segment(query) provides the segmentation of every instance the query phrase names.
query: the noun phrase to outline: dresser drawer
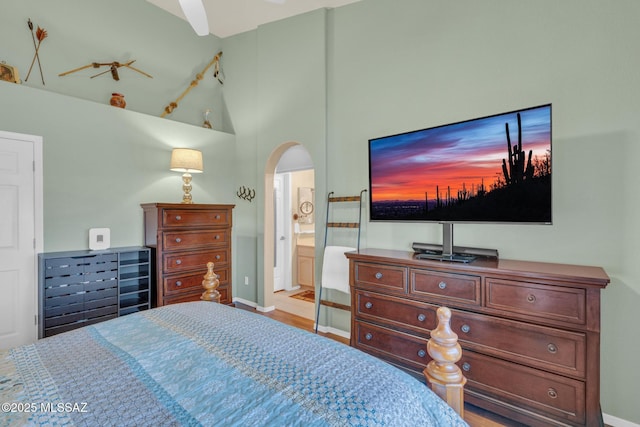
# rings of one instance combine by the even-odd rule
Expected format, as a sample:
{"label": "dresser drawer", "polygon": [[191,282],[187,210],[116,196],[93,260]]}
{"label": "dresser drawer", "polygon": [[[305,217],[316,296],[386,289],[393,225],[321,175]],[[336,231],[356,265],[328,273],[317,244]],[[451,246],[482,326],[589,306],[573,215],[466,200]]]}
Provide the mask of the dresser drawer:
{"label": "dresser drawer", "polygon": [[467,304],[477,305],[481,305],[481,293],[480,288],[481,280],[479,276],[441,272],[432,270],[410,269],[411,284],[410,295],[430,301],[438,301],[447,304],[451,304],[457,301]]}
{"label": "dresser drawer", "polygon": [[437,324],[436,310],[439,306],[423,303],[419,303],[365,291],[357,290],[355,294],[356,298],[356,317],[370,320],[376,322],[382,322],[399,328],[410,329],[418,333],[428,336],[431,330],[435,328]]}
{"label": "dresser drawer", "polygon": [[490,278],[486,278],[486,285],[487,292],[486,301],[486,307],[495,309],[504,310],[521,315],[528,318],[537,317],[548,321],[565,322],[582,325],[586,323],[586,290],[582,288],[573,288],[518,281],[512,281]]}
{"label": "dresser drawer", "polygon": [[164,298],[163,303],[164,305],[180,303],[185,302],[195,301],[199,301],[202,294],[202,292],[196,292],[185,293],[185,292],[170,296]]}
{"label": "dresser drawer", "polygon": [[471,313],[454,310],[451,321],[452,330],[458,335],[460,341],[465,347],[483,353],[546,370],[583,379],[585,375],[586,345],[586,337],[584,333],[578,333],[502,319]]}
{"label": "dresser drawer", "polygon": [[231,223],[230,210],[224,209],[196,209],[192,210],[188,209],[163,209],[162,214],[162,227],[202,227],[229,226]]}
{"label": "dresser drawer", "polygon": [[219,263],[227,263],[230,258],[230,252],[229,248],[221,248],[213,250],[200,252],[164,253],[163,257],[164,274],[169,274],[175,272],[197,269],[202,272],[206,272],[206,264],[209,262],[213,262],[217,265]]}
{"label": "dresser drawer", "polygon": [[585,420],[585,386],[584,382],[548,373],[498,359],[482,355],[469,351],[465,351],[459,363],[467,380],[467,388],[470,394],[479,393],[506,402],[510,405],[520,408],[532,410],[539,414],[546,414],[551,416],[555,419],[562,419],[574,423],[582,424]]}
{"label": "dresser drawer", "polygon": [[410,369],[417,373],[421,373],[431,359],[427,352],[427,339],[389,329],[364,322],[358,321],[354,324],[356,329],[353,333],[356,341],[354,346],[368,353]]}
{"label": "dresser drawer", "polygon": [[[189,292],[195,289],[201,289],[202,293],[205,289],[201,286],[204,279],[204,273],[198,273],[196,274],[192,274],[174,275],[163,278],[164,294],[167,295],[183,292]],[[228,267],[216,268],[214,266],[214,271],[218,276],[219,284],[224,284],[228,283]]]}
{"label": "dresser drawer", "polygon": [[[183,292],[172,295],[164,298],[163,303],[164,305],[171,304],[194,301],[200,301],[201,294],[205,291],[202,288],[202,293],[198,290],[187,292]],[[231,304],[232,300],[230,294],[230,289],[228,285],[224,285],[226,286],[221,286],[218,290],[221,296],[220,303],[223,304]],[[215,301],[210,303],[215,304]]]}
{"label": "dresser drawer", "polygon": [[213,246],[217,245],[222,246],[228,245],[230,240],[230,230],[226,229],[220,230],[210,230],[186,231],[166,232],[162,233],[163,248],[167,251]]}
{"label": "dresser drawer", "polygon": [[407,290],[407,268],[392,266],[381,264],[373,264],[356,262],[354,267],[355,285],[357,287],[380,289],[397,293],[406,294]]}

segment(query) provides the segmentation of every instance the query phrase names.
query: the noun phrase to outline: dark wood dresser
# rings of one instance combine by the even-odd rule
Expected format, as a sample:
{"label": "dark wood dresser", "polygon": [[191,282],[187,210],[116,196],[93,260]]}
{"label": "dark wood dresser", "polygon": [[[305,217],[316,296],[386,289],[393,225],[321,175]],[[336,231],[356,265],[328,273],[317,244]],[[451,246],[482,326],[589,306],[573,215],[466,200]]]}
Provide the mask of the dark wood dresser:
{"label": "dark wood dresser", "polygon": [[207,269],[206,264],[211,261],[215,263],[214,271],[219,277],[220,285],[218,289],[221,295],[221,303],[229,305],[232,301],[231,264],[232,210],[235,205],[150,203],[141,205],[144,210],[145,236],[145,244],[153,249],[155,254],[155,298],[156,306],[182,302],[199,300],[203,290],[202,281]]}
{"label": "dark wood dresser", "polygon": [[452,327],[458,335],[464,353],[459,365],[468,380],[465,390],[465,401],[525,424],[535,426],[597,426],[602,424],[600,405],[600,292],[610,281],[603,269],[596,267],[479,258],[468,265],[415,259],[413,252],[366,249],[349,253],[352,298],[351,345],[388,361],[422,378],[422,371],[430,360],[426,350],[425,341],[436,324],[436,309],[443,304],[452,309]]}

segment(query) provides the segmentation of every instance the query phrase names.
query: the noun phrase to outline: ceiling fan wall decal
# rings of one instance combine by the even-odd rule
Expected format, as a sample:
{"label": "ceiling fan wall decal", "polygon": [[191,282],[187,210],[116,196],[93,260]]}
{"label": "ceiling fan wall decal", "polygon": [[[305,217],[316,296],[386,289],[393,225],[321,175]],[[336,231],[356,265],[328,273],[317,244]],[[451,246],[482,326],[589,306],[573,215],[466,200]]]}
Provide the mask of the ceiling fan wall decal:
{"label": "ceiling fan wall decal", "polygon": [[195,32],[200,36],[204,36],[209,34],[209,27],[206,12],[202,0],[178,0],[184,14]]}

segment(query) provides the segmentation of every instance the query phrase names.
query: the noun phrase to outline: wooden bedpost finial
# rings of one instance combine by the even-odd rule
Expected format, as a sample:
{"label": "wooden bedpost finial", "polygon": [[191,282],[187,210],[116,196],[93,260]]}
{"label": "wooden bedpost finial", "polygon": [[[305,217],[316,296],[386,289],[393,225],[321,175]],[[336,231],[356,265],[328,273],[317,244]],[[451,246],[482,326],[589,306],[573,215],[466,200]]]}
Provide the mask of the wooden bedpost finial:
{"label": "wooden bedpost finial", "polygon": [[447,307],[440,307],[437,311],[438,325],[431,333],[431,337],[427,345],[427,351],[432,359],[423,372],[433,391],[450,405],[459,415],[464,416],[464,399],[463,388],[466,380],[457,364],[462,355],[461,347],[457,341],[458,337],[452,330],[450,326],[451,312]]}
{"label": "wooden bedpost finial", "polygon": [[213,271],[214,266],[214,262],[207,262],[207,272],[204,276],[204,280],[202,281],[202,285],[205,290],[202,295],[200,299],[206,301],[210,301],[220,303],[221,296],[217,289],[219,285],[218,275]]}

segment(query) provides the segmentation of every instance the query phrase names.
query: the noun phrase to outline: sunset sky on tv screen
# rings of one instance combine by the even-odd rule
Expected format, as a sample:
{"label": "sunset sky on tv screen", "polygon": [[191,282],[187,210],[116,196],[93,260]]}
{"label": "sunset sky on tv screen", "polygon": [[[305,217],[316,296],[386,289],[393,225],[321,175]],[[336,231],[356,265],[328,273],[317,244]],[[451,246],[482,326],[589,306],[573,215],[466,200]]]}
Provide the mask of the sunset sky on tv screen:
{"label": "sunset sky on tv screen", "polygon": [[[465,187],[468,192],[482,184],[488,189],[502,174],[502,159],[508,160],[508,153],[505,123],[509,123],[509,130],[512,147],[518,143],[517,111],[509,113],[370,140],[371,202],[399,200],[425,200],[425,191],[429,200],[436,199],[436,186],[441,195],[449,188],[452,195]],[[551,105],[518,111],[521,115],[523,151],[528,155],[531,149],[534,157],[543,158],[551,148]]]}

